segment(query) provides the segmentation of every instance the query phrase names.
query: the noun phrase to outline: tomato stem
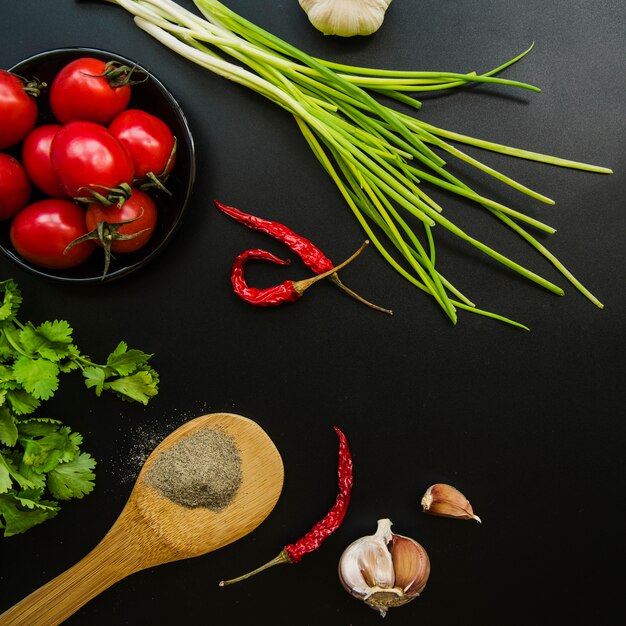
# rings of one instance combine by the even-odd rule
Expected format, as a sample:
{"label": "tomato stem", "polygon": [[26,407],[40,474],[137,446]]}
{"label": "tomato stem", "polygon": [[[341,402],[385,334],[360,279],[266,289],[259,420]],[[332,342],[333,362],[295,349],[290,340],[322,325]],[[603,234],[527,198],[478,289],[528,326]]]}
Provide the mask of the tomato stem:
{"label": "tomato stem", "polygon": [[[124,203],[132,195],[132,189],[130,185],[126,183],[122,183],[117,187],[108,187],[100,185],[92,185],[85,187],[81,187],[80,191],[83,191],[89,195],[74,198],[77,202],[92,203],[95,201],[105,206],[110,206],[115,205],[120,209]],[[101,193],[98,189],[104,192],[106,193]]]}
{"label": "tomato stem", "polygon": [[120,233],[119,230],[122,226],[135,222],[143,217],[144,211],[142,207],[140,214],[132,219],[116,222],[99,221],[95,229],[81,236],[70,242],[64,251],[64,255],[74,246],[88,241],[95,240],[99,241],[104,250],[105,256],[105,260],[102,280],[104,280],[110,267],[111,258],[114,258],[111,250],[111,246],[114,241],[129,240],[136,238],[150,229],[146,228],[131,234]]}
{"label": "tomato stem", "polygon": [[151,171],[146,174],[145,179],[139,186],[139,190],[146,191],[155,187],[170,196],[173,194],[166,188],[165,183],[168,179],[176,156],[177,148],[177,139],[174,135],[174,140],[172,148],[162,172],[158,175]]}
{"label": "tomato stem", "polygon": [[40,96],[42,91],[48,87],[47,83],[38,79],[39,78],[34,77],[30,80],[18,74],[12,73],[15,77],[19,79],[23,84],[22,88],[24,92],[31,96],[36,98]]}
{"label": "tomato stem", "polygon": [[106,79],[109,84],[113,89],[145,82],[148,78],[147,74],[140,80],[131,80],[132,75],[137,69],[136,64],[131,67],[121,64],[116,61],[110,61],[105,64],[105,70],[100,74],[87,74],[94,77],[101,77]]}

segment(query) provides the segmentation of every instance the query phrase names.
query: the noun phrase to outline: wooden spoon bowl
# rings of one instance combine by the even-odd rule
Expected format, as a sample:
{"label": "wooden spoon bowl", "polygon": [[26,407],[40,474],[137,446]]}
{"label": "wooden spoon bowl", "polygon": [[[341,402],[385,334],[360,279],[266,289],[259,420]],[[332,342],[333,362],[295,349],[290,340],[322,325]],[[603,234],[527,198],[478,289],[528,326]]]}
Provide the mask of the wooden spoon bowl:
{"label": "wooden spoon bowl", "polygon": [[[283,488],[284,470],[281,456],[271,440],[259,425],[247,418],[229,413],[214,413],[193,419],[172,432],[152,452],[143,465],[126,505],[115,523],[97,546],[80,561],[0,615],[0,626],[53,626],[61,623],[94,597],[124,577],[141,570],[169,562],[202,555],[231,543],[251,532],[271,513]],[[204,507],[186,508],[167,499],[143,480],[146,472],[159,454],[194,432],[205,428],[220,428],[234,439],[240,454],[242,482],[230,504],[218,513]]]}

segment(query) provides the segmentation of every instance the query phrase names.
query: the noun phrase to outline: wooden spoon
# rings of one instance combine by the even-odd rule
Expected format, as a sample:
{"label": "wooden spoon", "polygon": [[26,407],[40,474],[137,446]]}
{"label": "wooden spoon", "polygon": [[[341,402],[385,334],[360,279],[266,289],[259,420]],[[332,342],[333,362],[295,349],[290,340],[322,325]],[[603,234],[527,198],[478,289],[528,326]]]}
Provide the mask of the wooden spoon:
{"label": "wooden spoon", "polygon": [[[271,513],[283,488],[284,470],[280,454],[264,430],[252,420],[235,414],[216,413],[195,418],[175,430],[156,447],[144,463],[128,500],[119,517],[98,545],[79,562],[23,599],[0,616],[1,626],[53,626],[61,623],[94,597],[118,581],[135,572],[164,563],[202,555],[229,544],[251,532]],[[190,509],[174,503],[161,495],[143,480],[146,471],[159,454],[190,434],[207,427],[221,428],[235,440],[241,457],[242,482],[234,498],[228,506],[218,513],[204,507]]]}

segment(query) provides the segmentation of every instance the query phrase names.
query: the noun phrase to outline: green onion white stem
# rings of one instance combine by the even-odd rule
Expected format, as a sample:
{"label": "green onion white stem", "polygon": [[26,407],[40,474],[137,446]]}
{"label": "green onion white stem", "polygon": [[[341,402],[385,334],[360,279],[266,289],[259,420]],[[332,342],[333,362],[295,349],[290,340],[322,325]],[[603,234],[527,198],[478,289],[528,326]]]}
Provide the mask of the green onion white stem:
{"label": "green onion white stem", "polygon": [[[460,151],[451,141],[528,160],[598,173],[611,173],[611,169],[485,141],[437,127],[382,103],[371,94],[380,95],[419,110],[421,103],[406,93],[455,88],[471,83],[483,83],[541,91],[533,85],[495,76],[529,53],[532,46],[511,60],[483,74],[427,71],[399,71],[351,66],[313,57],[238,15],[217,0],[193,0],[202,17],[169,0],[105,0],[122,7],[135,16],[137,25],[170,49],[198,65],[261,94],[292,114],[312,151],[331,178],[372,243],[399,274],[434,298],[454,324],[459,308],[526,328],[510,319],[479,309],[443,276],[436,265],[433,226],[440,226],[500,263],[555,294],[563,295],[563,289],[473,237],[443,215],[443,209],[424,189],[425,182],[470,200],[488,211],[542,254],[565,278],[598,307],[604,306],[524,226],[550,234],[556,229],[532,217],[479,194],[449,172],[444,159],[436,150],[461,160],[531,198],[552,205],[554,201]],[[425,247],[412,226],[397,212],[403,208],[424,232]],[[373,228],[389,240],[401,260],[391,255]]]}

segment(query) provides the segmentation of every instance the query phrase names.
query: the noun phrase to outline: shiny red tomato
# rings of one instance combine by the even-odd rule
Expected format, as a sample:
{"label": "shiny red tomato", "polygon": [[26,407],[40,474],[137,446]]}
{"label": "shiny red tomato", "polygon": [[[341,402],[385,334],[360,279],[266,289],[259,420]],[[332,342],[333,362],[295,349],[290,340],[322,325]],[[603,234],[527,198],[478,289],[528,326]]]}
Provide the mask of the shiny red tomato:
{"label": "shiny red tomato", "polygon": [[22,258],[38,266],[51,269],[65,269],[74,267],[86,261],[96,248],[90,240],[74,246],[64,255],[67,246],[78,237],[86,234],[85,211],[71,200],[57,199],[44,199],[29,205],[20,211],[12,220],[9,234],[12,245]]}
{"label": "shiny red tomato", "polygon": [[80,197],[89,196],[89,190],[103,192],[103,188],[114,188],[123,183],[131,184],[134,177],[134,169],[131,157],[127,150],[104,126],[91,122],[76,121],[63,125],[52,140],[50,154],[53,169],[64,191],[71,197]]}
{"label": "shiny red tomato", "polygon": [[98,243],[116,253],[129,253],[140,249],[149,241],[153,234],[157,223],[157,208],[153,199],[145,192],[134,188],[130,196],[119,209],[116,205],[106,206],[99,203],[93,203],[88,206],[86,213],[86,224],[89,231],[96,232],[99,223],[104,223],[105,241],[98,241]]}
{"label": "shiny red tomato", "polygon": [[127,147],[133,159],[136,178],[144,178],[147,174],[151,173],[161,179],[167,178],[175,162],[175,137],[169,127],[159,118],[145,111],[137,109],[127,109],[116,116],[108,127],[111,133],[122,143]]}
{"label": "shiny red tomato", "polygon": [[69,63],[61,69],[55,77],[50,88],[50,105],[53,115],[63,124],[73,121],[90,121],[107,125],[115,115],[127,107],[131,96],[131,89],[128,79],[132,70],[119,64],[89,57],[82,57]]}
{"label": "shiny red tomato", "polygon": [[0,220],[5,220],[12,217],[27,204],[30,198],[32,188],[31,183],[24,168],[20,162],[11,155],[4,153],[0,153]]}
{"label": "shiny red tomato", "polygon": [[0,70],[0,150],[15,145],[21,141],[35,125],[38,113],[38,106],[34,96],[39,92],[34,83],[29,85],[17,76],[5,70]]}
{"label": "shiny red tomato", "polygon": [[36,127],[27,135],[23,142],[21,151],[22,163],[30,179],[36,187],[50,197],[65,198],[69,197],[62,187],[52,167],[50,152],[51,142],[61,126],[57,124],[49,124]]}

